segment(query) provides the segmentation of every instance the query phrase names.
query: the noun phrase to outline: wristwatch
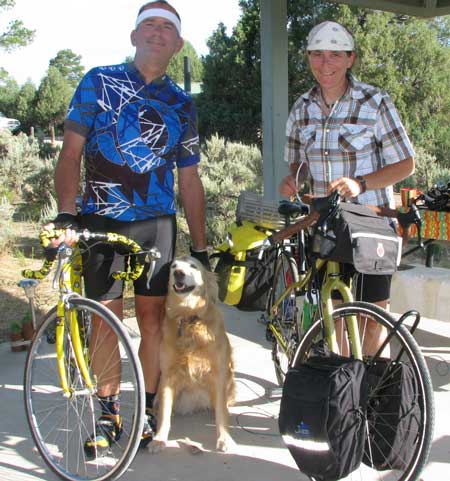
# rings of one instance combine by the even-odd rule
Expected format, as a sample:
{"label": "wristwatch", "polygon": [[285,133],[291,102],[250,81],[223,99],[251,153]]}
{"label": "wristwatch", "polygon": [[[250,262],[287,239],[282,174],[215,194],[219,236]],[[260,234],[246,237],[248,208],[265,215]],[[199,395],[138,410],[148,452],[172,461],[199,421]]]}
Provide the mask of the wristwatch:
{"label": "wristwatch", "polygon": [[361,190],[361,194],[365,192],[366,192],[367,187],[366,184],[366,180],[361,176],[356,176],[356,180],[359,182]]}

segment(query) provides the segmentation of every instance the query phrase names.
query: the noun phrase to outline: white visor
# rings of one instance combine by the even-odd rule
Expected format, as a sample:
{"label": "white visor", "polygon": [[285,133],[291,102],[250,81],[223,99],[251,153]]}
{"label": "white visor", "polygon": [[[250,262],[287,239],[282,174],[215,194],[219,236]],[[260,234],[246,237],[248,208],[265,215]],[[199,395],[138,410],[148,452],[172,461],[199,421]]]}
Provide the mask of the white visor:
{"label": "white visor", "polygon": [[155,17],[160,17],[164,18],[168,20],[174,24],[177,30],[179,35],[181,35],[181,22],[177,16],[172,12],[165,9],[154,8],[150,8],[145,10],[139,14],[136,20],[135,28],[137,29],[141,22],[148,18]]}
{"label": "white visor", "polygon": [[341,25],[335,22],[325,21],[315,26],[309,33],[307,41],[307,51],[318,50],[343,51],[353,51],[355,47],[353,38],[349,32]]}

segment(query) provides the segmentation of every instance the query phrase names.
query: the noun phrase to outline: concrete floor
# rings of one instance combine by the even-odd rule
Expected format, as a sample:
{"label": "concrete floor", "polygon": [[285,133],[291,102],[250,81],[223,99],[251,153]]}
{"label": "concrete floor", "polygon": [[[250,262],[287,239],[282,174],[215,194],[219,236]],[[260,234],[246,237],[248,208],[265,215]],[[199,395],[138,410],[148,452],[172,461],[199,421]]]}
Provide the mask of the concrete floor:
{"label": "concrete floor", "polygon": [[[151,455],[144,451],[139,453],[121,480],[129,481],[295,481],[308,479],[298,471],[292,458],[279,437],[277,421],[280,397],[280,391],[277,387],[268,344],[264,337],[264,328],[256,322],[257,313],[244,313],[227,306],[223,306],[226,319],[226,327],[233,345],[236,370],[237,402],[230,412],[230,431],[237,445],[231,453],[221,454],[215,452],[215,430],[213,417],[208,413],[187,417],[175,416],[170,437],[170,446],[160,455]],[[45,467],[32,442],[25,419],[22,398],[22,381],[25,353],[11,353],[8,343],[0,344],[0,481],[30,481],[59,479]],[[448,407],[450,403],[450,322],[424,319],[419,327],[416,337],[422,347],[432,375],[436,402],[436,425],[433,446],[429,463],[422,475],[422,481],[445,481],[449,480],[450,442],[450,416]],[[203,445],[205,452],[194,456],[182,440],[187,437]],[[131,329],[137,329],[131,321]]]}

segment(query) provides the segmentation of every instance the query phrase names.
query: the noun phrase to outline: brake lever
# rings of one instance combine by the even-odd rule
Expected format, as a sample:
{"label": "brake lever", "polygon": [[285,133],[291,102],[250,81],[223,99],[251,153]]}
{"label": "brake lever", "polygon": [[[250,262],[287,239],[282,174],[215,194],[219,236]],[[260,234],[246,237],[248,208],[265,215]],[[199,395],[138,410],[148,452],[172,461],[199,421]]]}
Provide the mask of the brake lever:
{"label": "brake lever", "polygon": [[149,269],[147,273],[147,279],[146,288],[150,290],[150,283],[153,273],[155,269],[157,259],[161,258],[161,254],[159,250],[155,247],[153,247],[148,250],[146,255],[145,258],[145,262],[150,264]]}

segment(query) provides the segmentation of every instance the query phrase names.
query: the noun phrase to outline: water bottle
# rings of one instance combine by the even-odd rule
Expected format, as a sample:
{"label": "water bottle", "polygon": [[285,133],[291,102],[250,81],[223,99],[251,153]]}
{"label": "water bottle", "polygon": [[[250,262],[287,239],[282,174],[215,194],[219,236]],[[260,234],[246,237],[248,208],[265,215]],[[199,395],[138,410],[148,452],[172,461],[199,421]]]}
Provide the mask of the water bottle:
{"label": "water bottle", "polygon": [[312,324],[315,318],[315,314],[317,309],[318,298],[318,294],[316,289],[311,289],[308,294],[305,298],[303,305],[302,318],[302,328],[305,333]]}

